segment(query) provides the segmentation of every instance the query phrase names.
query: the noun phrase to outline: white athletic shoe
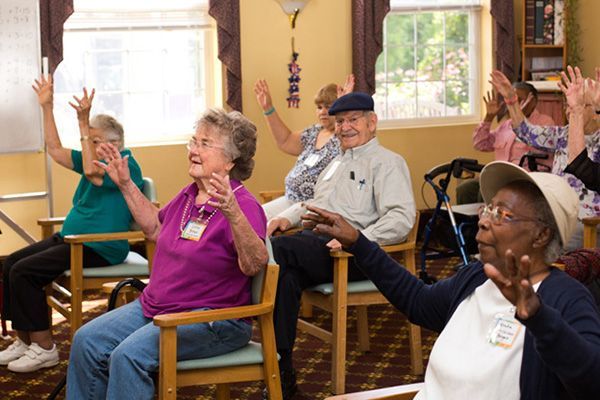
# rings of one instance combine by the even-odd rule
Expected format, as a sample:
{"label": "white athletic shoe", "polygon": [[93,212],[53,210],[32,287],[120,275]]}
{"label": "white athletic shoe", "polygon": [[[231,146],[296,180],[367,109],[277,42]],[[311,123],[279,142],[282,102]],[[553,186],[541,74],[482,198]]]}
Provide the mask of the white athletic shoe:
{"label": "white athletic shoe", "polygon": [[53,367],[59,363],[59,356],[55,343],[52,349],[48,350],[43,349],[36,343],[32,342],[32,343],[22,356],[19,359],[12,361],[8,364],[8,368],[10,371],[23,373],[36,371],[42,368]]}
{"label": "white athletic shoe", "polygon": [[12,361],[18,359],[25,354],[25,352],[28,348],[27,344],[18,338],[4,350],[0,352],[0,365],[7,365]]}

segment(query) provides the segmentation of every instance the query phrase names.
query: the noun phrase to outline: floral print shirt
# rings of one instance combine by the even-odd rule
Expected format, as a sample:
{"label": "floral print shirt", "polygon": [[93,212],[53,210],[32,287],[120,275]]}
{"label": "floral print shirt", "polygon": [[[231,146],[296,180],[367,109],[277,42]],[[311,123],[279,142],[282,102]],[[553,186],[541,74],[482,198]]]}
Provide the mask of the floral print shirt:
{"label": "floral print shirt", "polygon": [[[568,132],[568,125],[564,126],[545,126],[545,127],[534,125],[525,119],[519,126],[514,129],[515,133],[520,140],[536,148],[546,151],[554,151],[554,160],[552,168],[552,173],[564,177],[570,185],[578,194],[580,203],[579,214],[579,219],[585,217],[596,216],[600,215],[600,194],[585,187],[583,182],[570,173],[564,172],[568,164],[568,150],[567,146]],[[595,133],[585,136],[585,142],[588,154],[591,159],[596,162],[600,162],[600,131],[596,131]]]}
{"label": "floral print shirt", "polygon": [[304,148],[293,167],[285,178],[285,197],[289,200],[295,202],[301,202],[314,198],[314,187],[318,177],[322,171],[330,162],[334,158],[340,154],[340,144],[337,136],[332,136],[324,146],[319,149],[315,149],[318,134],[323,127],[319,124],[315,124],[304,130],[301,135],[301,142]]}

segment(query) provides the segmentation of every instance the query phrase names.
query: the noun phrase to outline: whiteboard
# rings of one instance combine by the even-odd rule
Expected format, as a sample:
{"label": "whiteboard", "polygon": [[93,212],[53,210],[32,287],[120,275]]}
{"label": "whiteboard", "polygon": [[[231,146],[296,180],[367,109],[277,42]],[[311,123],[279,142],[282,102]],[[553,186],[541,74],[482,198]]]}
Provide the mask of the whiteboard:
{"label": "whiteboard", "polygon": [[0,0],[0,153],[7,153],[40,151],[43,147],[43,140],[41,122],[41,112],[37,100],[37,96],[31,87],[33,80],[40,76],[40,44],[38,0]]}

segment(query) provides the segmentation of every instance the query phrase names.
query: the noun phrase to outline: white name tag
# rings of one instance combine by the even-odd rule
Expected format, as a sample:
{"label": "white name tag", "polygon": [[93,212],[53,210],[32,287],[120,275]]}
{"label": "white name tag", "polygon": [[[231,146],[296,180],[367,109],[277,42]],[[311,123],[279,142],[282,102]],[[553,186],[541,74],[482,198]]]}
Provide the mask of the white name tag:
{"label": "white name tag", "polygon": [[505,348],[510,349],[513,345],[520,332],[522,326],[521,323],[508,313],[497,313],[490,327],[488,335],[488,342],[492,345]]}
{"label": "white name tag", "polygon": [[196,219],[194,220],[190,220],[181,234],[181,238],[188,240],[199,241],[201,237],[207,226],[205,222]]}
{"label": "white name tag", "polygon": [[323,181],[328,181],[333,175],[341,163],[339,160],[336,160],[331,163],[329,168],[326,173],[324,177],[323,176]]}
{"label": "white name tag", "polygon": [[309,167],[313,167],[315,165],[316,165],[320,158],[319,155],[315,154],[312,154],[306,158],[303,164]]}

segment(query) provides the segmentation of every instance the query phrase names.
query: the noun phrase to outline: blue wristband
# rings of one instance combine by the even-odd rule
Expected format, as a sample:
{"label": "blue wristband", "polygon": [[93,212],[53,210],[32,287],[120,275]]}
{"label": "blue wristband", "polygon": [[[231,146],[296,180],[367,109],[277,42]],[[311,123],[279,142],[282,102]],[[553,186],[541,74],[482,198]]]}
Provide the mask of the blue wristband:
{"label": "blue wristband", "polygon": [[275,111],[275,109],[273,105],[271,108],[266,111],[265,111],[262,113],[266,116],[268,116],[274,113]]}

